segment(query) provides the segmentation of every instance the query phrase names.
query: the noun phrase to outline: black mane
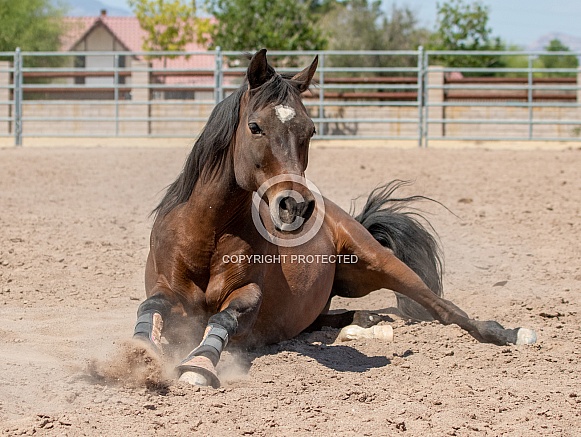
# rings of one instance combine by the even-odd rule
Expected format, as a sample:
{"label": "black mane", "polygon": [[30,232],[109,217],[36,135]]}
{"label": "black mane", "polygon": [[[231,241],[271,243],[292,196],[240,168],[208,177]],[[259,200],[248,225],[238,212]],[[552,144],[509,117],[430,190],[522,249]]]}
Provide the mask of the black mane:
{"label": "black mane", "polygon": [[[248,88],[248,84],[246,80],[241,87],[217,105],[213,110],[206,125],[194,145],[185,163],[183,170],[174,182],[169,185],[165,194],[161,201],[152,213],[158,218],[166,215],[177,206],[187,201],[204,169],[209,176],[219,170],[224,163],[227,152],[238,127],[241,98]],[[254,90],[250,101],[251,111],[263,108],[270,104],[281,104],[293,96],[300,99],[300,94],[297,88],[293,86],[288,77],[279,75],[270,67],[273,76],[265,83]]]}

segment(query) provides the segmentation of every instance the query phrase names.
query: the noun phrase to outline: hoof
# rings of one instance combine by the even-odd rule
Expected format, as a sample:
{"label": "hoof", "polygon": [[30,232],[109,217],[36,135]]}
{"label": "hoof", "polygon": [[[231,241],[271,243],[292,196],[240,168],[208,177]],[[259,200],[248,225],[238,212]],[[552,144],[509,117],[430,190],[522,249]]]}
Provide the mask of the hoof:
{"label": "hoof", "polygon": [[369,311],[359,310],[361,311],[355,311],[352,324],[359,326],[363,328],[368,328],[377,324],[382,321],[381,317],[377,314]]}
{"label": "hoof", "polygon": [[146,348],[154,352],[155,355],[160,356],[162,353],[161,347],[152,341],[148,337],[141,335],[135,335],[131,338],[137,343],[135,344],[140,344]]}
{"label": "hoof", "polygon": [[202,375],[202,374],[191,371],[185,371],[179,378],[179,382],[184,382],[196,386],[209,386],[211,385],[207,378]]}
{"label": "hoof", "polygon": [[220,383],[215,368],[210,359],[203,356],[196,356],[179,365],[177,369],[180,374],[179,381],[185,382],[192,385],[205,386],[210,386],[214,388],[220,388]]}
{"label": "hoof", "polygon": [[535,331],[525,328],[519,328],[517,334],[517,336],[516,345],[520,345],[533,344],[537,341],[537,336],[535,332]]}
{"label": "hoof", "polygon": [[339,341],[347,341],[365,339],[379,339],[390,342],[393,341],[393,328],[389,325],[376,325],[366,329],[356,325],[348,325],[341,330],[337,338]]}

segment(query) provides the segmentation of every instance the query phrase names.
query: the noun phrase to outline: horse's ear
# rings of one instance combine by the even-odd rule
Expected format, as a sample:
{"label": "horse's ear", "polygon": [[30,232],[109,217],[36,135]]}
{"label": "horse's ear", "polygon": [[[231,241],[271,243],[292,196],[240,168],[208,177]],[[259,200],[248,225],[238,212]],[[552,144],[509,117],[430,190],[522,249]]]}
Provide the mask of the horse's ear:
{"label": "horse's ear", "polygon": [[250,89],[254,89],[259,87],[269,80],[274,75],[274,70],[268,63],[266,57],[267,49],[260,49],[251,59],[250,64],[247,70],[247,77]]}
{"label": "horse's ear", "polygon": [[318,64],[318,54],[314,59],[310,66],[309,66],[300,72],[293,76],[291,80],[296,83],[301,93],[306,91],[309,87],[312,79],[316,71]]}

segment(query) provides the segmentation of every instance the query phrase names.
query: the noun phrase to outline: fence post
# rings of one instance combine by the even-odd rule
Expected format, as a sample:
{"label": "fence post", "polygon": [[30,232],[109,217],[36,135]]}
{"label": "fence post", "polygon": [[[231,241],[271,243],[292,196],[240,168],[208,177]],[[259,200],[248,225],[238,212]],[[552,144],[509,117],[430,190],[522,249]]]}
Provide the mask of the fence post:
{"label": "fence post", "polygon": [[528,59],[528,88],[527,92],[528,112],[528,140],[532,139],[533,135],[533,70],[532,72],[533,66],[533,56],[529,54]]}
{"label": "fence post", "polygon": [[119,65],[119,55],[115,53],[114,60],[114,94],[115,116],[115,137],[119,137],[119,69],[118,71]]}
{"label": "fence post", "polygon": [[9,61],[0,61],[0,121],[0,137],[8,135],[10,131],[10,106],[11,102],[10,95],[11,84],[10,65]]}
{"label": "fence post", "polygon": [[147,136],[151,133],[150,124],[150,77],[149,66],[147,62],[132,61],[131,84],[131,94],[134,105],[130,106],[132,112],[132,116],[140,120],[132,123],[137,126],[131,128],[129,132],[134,132],[140,135]]}
{"label": "fence post", "polygon": [[[577,120],[581,119],[581,66],[577,67],[576,88],[576,105],[577,116]],[[581,132],[578,133],[579,129],[581,129],[581,125],[577,124],[574,128],[574,136],[579,137]]]}
{"label": "fence post", "polygon": [[15,146],[22,146],[22,99],[23,95],[22,88],[23,83],[22,70],[22,57],[20,48],[16,48],[14,59],[14,128]]}
{"label": "fence post", "polygon": [[215,70],[214,74],[215,82],[215,103],[216,105],[222,101],[224,96],[223,87],[223,63],[221,47],[218,46],[215,51]]}
{"label": "fence post", "polygon": [[319,69],[318,67],[319,75],[319,81],[318,85],[319,89],[319,112],[318,110],[319,121],[318,134],[322,136],[327,134],[325,127],[327,125],[324,123],[325,115],[325,99],[324,95],[325,83],[325,54],[321,52],[319,59]]}
{"label": "fence post", "polygon": [[418,147],[422,148],[423,144],[423,140],[424,136],[423,127],[424,119],[423,121],[424,109],[424,67],[423,63],[424,53],[423,46],[418,46],[417,75],[417,94],[418,116]]}
{"label": "fence post", "polygon": [[581,104],[581,66],[577,68],[577,77],[576,88],[577,86],[576,92],[577,101],[576,99],[577,106]]}
{"label": "fence post", "polygon": [[428,66],[427,69],[426,96],[426,108],[430,108],[430,117],[428,117],[428,112],[426,109],[426,129],[425,136],[427,145],[429,119],[433,116],[435,120],[443,120],[439,122],[432,123],[434,135],[443,138],[444,136],[444,125],[443,121],[444,117],[444,109],[443,105],[444,101],[444,73],[439,66]]}
{"label": "fence post", "polygon": [[423,147],[427,148],[429,142],[428,138],[429,134],[429,128],[427,120],[429,117],[429,102],[427,93],[427,89],[429,82],[427,73],[429,68],[429,56],[428,51],[424,51],[424,54],[422,64],[423,71],[422,78],[423,93],[422,100],[422,116],[423,118],[422,123],[423,143]]}

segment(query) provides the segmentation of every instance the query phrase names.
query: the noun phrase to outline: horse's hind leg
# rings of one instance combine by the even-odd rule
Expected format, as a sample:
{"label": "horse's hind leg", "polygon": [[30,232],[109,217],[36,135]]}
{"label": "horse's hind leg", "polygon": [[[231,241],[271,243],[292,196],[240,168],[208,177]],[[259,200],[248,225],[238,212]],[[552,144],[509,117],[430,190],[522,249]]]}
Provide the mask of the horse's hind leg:
{"label": "horse's hind leg", "polygon": [[[442,271],[441,249],[438,241],[432,234],[428,220],[423,220],[418,212],[405,212],[405,207],[410,203],[419,200],[430,200],[421,196],[398,198],[394,197],[395,192],[401,187],[409,183],[404,181],[393,181],[385,186],[376,188],[369,196],[367,201],[361,212],[353,218],[363,225],[372,236],[383,246],[393,251],[394,255],[414,271],[432,292],[442,298]],[[412,320],[425,321],[433,320],[432,316],[421,306],[411,299],[399,293],[396,293],[398,311],[401,315]]]}
{"label": "horse's hind leg", "polygon": [[353,219],[341,217],[341,221],[337,224],[338,234],[338,246],[343,254],[355,255],[358,262],[351,264],[338,264],[334,286],[337,295],[348,297],[360,297],[380,288],[387,288],[412,299],[423,307],[437,320],[444,324],[457,324],[479,341],[497,344],[497,345],[533,343],[536,339],[534,332],[525,328],[506,329],[494,321],[479,321],[470,318],[453,303],[438,296],[427,287],[417,274],[396,257],[391,250],[385,248],[376,241],[367,230]]}
{"label": "horse's hind leg", "polygon": [[341,329],[350,325],[356,325],[365,328],[375,325],[382,321],[382,319],[379,315],[369,311],[351,310],[346,310],[334,312],[329,312],[331,302],[330,298],[326,307],[323,311],[311,325],[304,330],[304,332],[309,332],[320,331],[325,327],[337,329]]}

